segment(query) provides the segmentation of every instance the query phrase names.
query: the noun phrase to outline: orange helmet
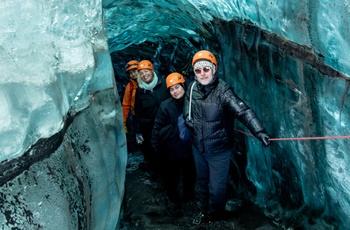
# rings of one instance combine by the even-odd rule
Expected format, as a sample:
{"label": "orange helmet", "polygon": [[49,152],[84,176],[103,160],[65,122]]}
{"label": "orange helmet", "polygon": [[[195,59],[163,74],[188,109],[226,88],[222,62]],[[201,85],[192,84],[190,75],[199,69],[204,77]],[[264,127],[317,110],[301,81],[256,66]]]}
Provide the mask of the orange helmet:
{"label": "orange helmet", "polygon": [[197,62],[199,60],[206,60],[212,62],[215,66],[217,69],[217,62],[215,57],[210,51],[204,50],[200,50],[202,51],[198,51],[193,57],[192,62],[192,66],[194,66],[195,62]]}
{"label": "orange helmet", "polygon": [[136,60],[132,60],[128,62],[126,66],[126,70],[128,73],[128,71],[133,69],[137,69],[138,67],[139,62]]}
{"label": "orange helmet", "polygon": [[147,69],[149,69],[153,71],[154,69],[153,64],[148,60],[143,60],[139,62],[138,66],[138,70]]}
{"label": "orange helmet", "polygon": [[166,78],[166,84],[167,88],[169,88],[174,85],[177,84],[186,82],[185,81],[185,80],[183,76],[179,73],[177,72],[176,72],[169,74]]}

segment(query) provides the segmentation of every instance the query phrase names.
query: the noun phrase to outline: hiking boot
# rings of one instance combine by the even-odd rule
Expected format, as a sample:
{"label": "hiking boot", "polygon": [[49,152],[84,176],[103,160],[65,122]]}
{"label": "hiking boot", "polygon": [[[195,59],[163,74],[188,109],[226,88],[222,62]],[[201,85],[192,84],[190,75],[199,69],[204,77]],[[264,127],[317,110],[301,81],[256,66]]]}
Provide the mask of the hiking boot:
{"label": "hiking boot", "polygon": [[201,212],[199,214],[194,217],[192,223],[198,225],[202,223],[207,223],[209,221],[206,215]]}

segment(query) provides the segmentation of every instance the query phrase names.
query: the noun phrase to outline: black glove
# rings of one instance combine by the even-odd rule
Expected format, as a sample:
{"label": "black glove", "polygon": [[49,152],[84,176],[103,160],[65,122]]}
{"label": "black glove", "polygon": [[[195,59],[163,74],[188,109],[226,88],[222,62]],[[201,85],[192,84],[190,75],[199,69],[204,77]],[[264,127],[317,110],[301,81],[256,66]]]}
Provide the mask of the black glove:
{"label": "black glove", "polygon": [[266,146],[270,145],[269,137],[270,139],[269,135],[263,132],[259,132],[256,136],[262,143],[264,147],[268,147]]}
{"label": "black glove", "polygon": [[186,120],[185,124],[192,132],[194,129],[193,119],[191,120],[190,121],[187,117]]}

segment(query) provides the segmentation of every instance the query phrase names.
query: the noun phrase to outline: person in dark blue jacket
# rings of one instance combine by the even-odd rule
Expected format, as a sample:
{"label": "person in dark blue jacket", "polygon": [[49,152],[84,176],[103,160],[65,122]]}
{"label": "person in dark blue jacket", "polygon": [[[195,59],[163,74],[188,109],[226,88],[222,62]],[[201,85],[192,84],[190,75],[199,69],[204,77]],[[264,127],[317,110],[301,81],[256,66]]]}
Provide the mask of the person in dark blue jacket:
{"label": "person in dark blue jacket", "polygon": [[180,73],[175,72],[168,75],[166,79],[166,86],[172,96],[170,98],[162,102],[158,110],[152,133],[152,146],[161,156],[163,164],[164,174],[164,182],[167,195],[170,201],[177,204],[180,200],[181,196],[179,192],[179,185],[180,179],[182,176],[183,200],[189,200],[193,199],[196,177],[195,172],[195,168],[190,140],[189,130],[185,127],[182,111],[183,113],[184,98],[186,87],[186,82],[184,78]]}
{"label": "person in dark blue jacket", "polygon": [[192,62],[195,75],[195,81],[190,84],[186,94],[184,106],[184,117],[186,124],[192,132],[191,141],[197,174],[198,192],[200,204],[200,212],[193,220],[193,224],[199,224],[205,220],[216,220],[225,215],[225,210],[228,174],[233,145],[233,128],[235,118],[242,122],[250,131],[257,138],[266,146],[270,145],[269,137],[264,127],[254,111],[245,104],[234,92],[232,88],[215,74],[217,71],[217,62],[215,56],[209,51],[205,50],[201,50],[194,55]]}

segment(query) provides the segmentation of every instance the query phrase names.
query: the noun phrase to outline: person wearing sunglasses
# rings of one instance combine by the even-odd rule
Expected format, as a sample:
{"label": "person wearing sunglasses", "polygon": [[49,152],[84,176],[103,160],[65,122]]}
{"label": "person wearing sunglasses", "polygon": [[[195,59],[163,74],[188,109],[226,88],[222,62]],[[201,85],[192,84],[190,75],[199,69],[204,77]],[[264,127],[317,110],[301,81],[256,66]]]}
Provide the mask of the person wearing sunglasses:
{"label": "person wearing sunglasses", "polygon": [[[166,86],[171,96],[170,98],[162,102],[160,106],[156,117],[152,134],[152,147],[158,150],[163,160],[162,160],[164,171],[163,177],[164,181],[165,189],[170,204],[175,206],[175,208],[181,205],[182,201],[189,201],[193,199],[196,178],[194,161],[192,154],[191,143],[189,139],[190,135],[184,128],[188,130],[184,124],[182,113],[183,109],[185,92],[187,88],[188,82],[179,72],[173,72],[166,77]],[[180,181],[182,185],[182,195],[180,187]]]}
{"label": "person wearing sunglasses", "polygon": [[191,141],[197,176],[199,203],[199,214],[194,217],[193,224],[199,224],[204,221],[217,220],[225,216],[226,195],[227,189],[226,185],[227,181],[234,140],[234,119],[236,118],[246,126],[252,134],[262,142],[263,146],[267,146],[270,144],[269,137],[264,127],[254,111],[236,95],[232,88],[218,76],[217,72],[218,68],[216,57],[209,51],[205,50],[201,50],[194,55],[192,61],[195,76],[195,80],[189,85],[189,89],[186,93],[183,114],[186,124],[191,131]]}
{"label": "person wearing sunglasses", "polygon": [[157,158],[156,153],[151,145],[152,130],[154,125],[154,121],[156,117],[157,111],[162,101],[163,101],[170,97],[170,96],[167,90],[165,80],[157,75],[154,70],[153,64],[148,60],[141,60],[138,65],[138,72],[139,74],[137,78],[138,88],[136,89],[135,100],[135,106],[134,127],[136,135],[136,140],[139,144],[141,152],[142,152],[144,157],[144,161],[140,165],[141,168],[149,170],[158,171],[157,164],[156,165]]}

